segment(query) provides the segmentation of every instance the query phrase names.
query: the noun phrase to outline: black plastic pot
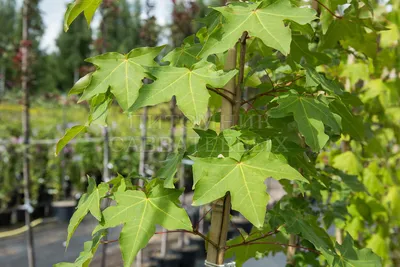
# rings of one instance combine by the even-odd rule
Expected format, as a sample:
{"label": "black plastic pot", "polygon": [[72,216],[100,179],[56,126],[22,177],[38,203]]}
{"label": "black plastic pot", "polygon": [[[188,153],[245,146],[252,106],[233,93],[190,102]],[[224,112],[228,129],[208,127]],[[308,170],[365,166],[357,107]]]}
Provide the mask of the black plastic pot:
{"label": "black plastic pot", "polygon": [[11,218],[12,212],[10,211],[2,211],[4,212],[0,212],[0,226],[10,226],[11,224]]}
{"label": "black plastic pot", "polygon": [[176,254],[169,254],[165,256],[165,257],[158,254],[151,256],[151,260],[155,262],[155,267],[179,267],[182,258],[180,255]]}
{"label": "black plastic pot", "polygon": [[52,207],[53,207],[53,211],[56,218],[59,222],[64,222],[68,223],[70,220],[75,210],[76,205],[76,201],[73,201],[69,200],[67,201],[61,201],[53,202]]}
{"label": "black plastic pot", "polygon": [[171,251],[175,254],[177,254],[181,256],[181,259],[179,267],[190,267],[195,266],[196,259],[198,252],[202,249],[198,246],[194,245],[188,245],[190,246],[185,246],[182,248],[172,248]]}
{"label": "black plastic pot", "polygon": [[25,221],[25,209],[21,206],[22,207],[18,207],[16,211],[16,222],[19,223],[24,223]]}
{"label": "black plastic pot", "polygon": [[197,258],[205,258],[206,252],[206,247],[204,239],[196,236],[194,236],[190,238],[190,244],[194,246],[197,246],[198,248],[197,254]]}
{"label": "black plastic pot", "polygon": [[35,208],[33,212],[32,217],[33,219],[44,218],[45,216],[45,206],[43,205],[42,205],[35,207]]}

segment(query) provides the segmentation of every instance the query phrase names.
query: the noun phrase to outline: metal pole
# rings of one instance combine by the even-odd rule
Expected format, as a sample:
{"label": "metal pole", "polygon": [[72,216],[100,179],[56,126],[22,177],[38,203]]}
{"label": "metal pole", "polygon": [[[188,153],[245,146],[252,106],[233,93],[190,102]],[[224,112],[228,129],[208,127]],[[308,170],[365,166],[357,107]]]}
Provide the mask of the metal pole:
{"label": "metal pole", "polygon": [[21,67],[22,74],[21,81],[21,85],[23,93],[23,103],[22,124],[24,145],[23,148],[23,176],[24,186],[25,218],[25,222],[27,229],[27,245],[28,267],[35,267],[34,239],[31,224],[31,215],[32,209],[30,201],[30,165],[29,156],[30,134],[30,115],[29,111],[30,105],[29,98],[28,75],[28,60],[29,52],[28,48],[29,44],[28,26],[29,28],[29,16],[30,0],[24,0],[23,4],[22,31],[21,51],[22,55],[22,62]]}
{"label": "metal pole", "polygon": [[[110,155],[109,132],[108,127],[104,126],[102,131],[103,135],[103,176],[102,178],[103,182],[107,182],[110,180],[110,176],[109,165],[111,154]],[[101,10],[103,19],[101,27],[101,31],[103,40],[102,45],[101,52],[106,54],[107,50],[107,27],[105,19],[106,18],[107,10],[105,10],[108,6],[103,6]],[[104,243],[102,249],[101,267],[105,267],[107,260],[107,251],[108,243]],[[111,200],[107,198],[105,206],[107,208],[110,204]],[[106,242],[108,239],[108,234],[103,237]],[[77,72],[79,74],[76,70],[75,73],[75,76]]]}

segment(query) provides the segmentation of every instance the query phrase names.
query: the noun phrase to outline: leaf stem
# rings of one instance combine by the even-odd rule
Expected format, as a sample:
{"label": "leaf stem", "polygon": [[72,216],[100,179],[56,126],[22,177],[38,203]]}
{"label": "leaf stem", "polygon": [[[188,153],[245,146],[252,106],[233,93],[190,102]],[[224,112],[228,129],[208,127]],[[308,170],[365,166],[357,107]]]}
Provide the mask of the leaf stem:
{"label": "leaf stem", "polygon": [[217,94],[223,97],[227,100],[233,105],[234,104],[234,100],[229,97],[226,95],[222,93],[216,89],[215,88],[207,87],[208,90],[212,91]]}
{"label": "leaf stem", "polygon": [[305,75],[301,75],[303,76],[299,76],[292,80],[291,81],[279,84],[273,85],[273,89],[267,92],[261,93],[247,100],[241,102],[242,105],[247,104],[249,104],[254,101],[261,97],[266,96],[277,96],[273,93],[286,92],[289,90],[285,89],[281,89],[287,87],[294,83],[296,81],[301,79],[305,77]]}
{"label": "leaf stem", "polygon": [[343,16],[339,16],[335,14],[336,13],[331,10],[325,5],[318,0],[313,0],[323,7],[333,16],[338,19],[343,19]]}
{"label": "leaf stem", "polygon": [[231,219],[231,223],[233,227],[237,230],[237,233],[238,231],[243,241],[245,242],[246,240],[242,233],[233,221]]}
{"label": "leaf stem", "polygon": [[211,212],[212,208],[210,208],[197,222],[194,226],[193,224],[193,229],[195,229],[197,231],[199,227],[199,224],[208,214],[209,213]]}

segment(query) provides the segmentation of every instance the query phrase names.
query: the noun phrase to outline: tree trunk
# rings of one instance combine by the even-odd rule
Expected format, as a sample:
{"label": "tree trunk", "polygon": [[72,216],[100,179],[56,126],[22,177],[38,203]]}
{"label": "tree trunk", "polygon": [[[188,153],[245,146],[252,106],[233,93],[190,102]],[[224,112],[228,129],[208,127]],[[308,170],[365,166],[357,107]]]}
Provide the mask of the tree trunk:
{"label": "tree trunk", "polygon": [[29,33],[28,26],[29,28],[29,15],[30,0],[24,0],[23,6],[22,39],[21,43],[22,45],[21,49],[22,57],[22,75],[21,79],[22,83],[21,85],[23,93],[23,109],[22,118],[23,140],[23,169],[24,191],[25,213],[25,222],[27,229],[27,245],[28,267],[35,267],[35,259],[33,235],[33,231],[31,227],[31,217],[30,212],[32,212],[30,190],[30,164],[29,157],[30,135],[30,109],[28,79],[28,63],[29,51],[28,47]]}
{"label": "tree trunk", "polygon": [[[211,225],[209,235],[209,239],[219,246],[215,247],[208,243],[207,262],[214,264],[220,265],[224,263],[225,245],[226,245],[227,235],[229,227],[229,220],[231,205],[231,198],[229,192],[224,198],[216,201],[212,204]],[[222,131],[233,126],[233,104],[224,98],[222,98],[221,119],[220,126]],[[236,48],[231,48],[228,52],[225,68],[226,71],[232,70],[236,68],[236,59],[237,53]],[[235,77],[225,86],[225,89],[235,94],[236,89],[235,82]]]}

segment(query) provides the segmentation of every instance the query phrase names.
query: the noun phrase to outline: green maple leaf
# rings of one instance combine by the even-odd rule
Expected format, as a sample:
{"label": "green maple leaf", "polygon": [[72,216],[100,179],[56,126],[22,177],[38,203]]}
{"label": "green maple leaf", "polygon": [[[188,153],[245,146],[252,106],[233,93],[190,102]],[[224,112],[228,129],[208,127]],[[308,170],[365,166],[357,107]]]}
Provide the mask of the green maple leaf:
{"label": "green maple leaf", "polygon": [[102,229],[109,228],[124,224],[119,238],[121,250],[124,262],[124,266],[128,267],[131,266],[138,251],[146,246],[151,237],[153,236],[156,230],[156,225],[160,225],[168,230],[174,230],[179,229],[188,230],[192,230],[192,225],[185,210],[178,205],[179,201],[178,199],[182,192],[179,190],[163,188],[163,181],[156,179],[151,181],[147,186],[148,193],[141,191],[135,191],[117,192],[113,194],[118,205],[107,208],[103,213],[104,219],[103,224],[96,228],[95,232]]}
{"label": "green maple leaf", "polygon": [[342,245],[336,243],[336,248],[339,253],[332,254],[325,252],[323,254],[327,260],[329,265],[333,267],[381,267],[382,263],[380,257],[373,253],[371,249],[366,248],[362,249],[359,249],[354,246],[354,242],[351,236],[347,233],[346,237],[345,237]]}
{"label": "green maple leaf", "polygon": [[[278,244],[280,243],[287,243],[287,240],[282,235],[270,236],[263,238],[263,234],[267,234],[271,229],[263,229],[263,231],[258,231],[253,229],[250,234],[248,234],[240,228],[241,235],[235,238],[228,241],[227,246],[243,244],[243,241],[248,242],[252,240],[257,239],[258,244],[245,244],[240,246],[229,248],[225,254],[225,258],[234,258],[237,267],[240,267],[250,259],[255,258],[258,252],[264,254],[273,253],[284,252],[284,248]],[[271,244],[262,244],[262,242],[270,242]],[[278,243],[274,245],[273,243]]]}
{"label": "green maple leaf", "polygon": [[177,171],[178,166],[181,164],[184,154],[182,151],[181,152],[170,154],[167,158],[163,167],[157,172],[156,177],[165,179],[164,183],[164,187],[167,188],[175,188],[174,183],[174,178]]}
{"label": "green maple leaf", "polygon": [[334,132],[340,133],[341,126],[334,114],[330,111],[328,106],[318,99],[297,95],[284,95],[286,96],[279,97],[277,101],[279,106],[271,109],[268,114],[274,118],[281,118],[292,114],[300,132],[305,138],[306,143],[315,151],[319,151],[326,144],[330,137],[324,132],[324,124],[328,125]]}
{"label": "green maple leaf", "polygon": [[67,31],[69,30],[69,27],[74,20],[83,12],[88,24],[90,24],[95,13],[102,1],[103,0],[76,0],[75,2],[68,5],[67,10],[64,17],[64,30]]}
{"label": "green maple leaf", "polygon": [[294,60],[296,62],[300,63],[303,58],[308,64],[315,65],[327,64],[330,63],[331,59],[326,54],[312,51],[310,51],[309,46],[308,48],[309,43],[308,39],[304,36],[300,35],[293,35],[292,38],[291,46],[290,51],[291,51],[290,56],[290,58]]}
{"label": "green maple leaf", "polygon": [[313,87],[321,86],[323,90],[334,94],[341,95],[344,93],[341,85],[338,81],[330,80],[324,76],[324,75],[317,72],[314,68],[309,65],[305,65],[307,66],[303,66],[306,71],[306,82],[308,86],[315,86]]}
{"label": "green maple leaf", "polygon": [[82,196],[78,204],[77,208],[72,217],[68,226],[67,245],[67,247],[72,236],[79,225],[83,219],[89,211],[99,222],[102,218],[100,207],[100,200],[105,197],[108,191],[109,187],[107,184],[102,183],[97,188],[95,179],[89,177],[88,181],[89,183],[88,189],[86,193]]}
{"label": "green maple leaf", "polygon": [[96,124],[102,126],[107,126],[107,122],[106,121],[108,115],[108,111],[110,106],[112,103],[112,99],[110,95],[108,94],[100,94],[93,97],[90,102],[90,107],[89,124]]}
{"label": "green maple leaf", "polygon": [[343,133],[349,134],[350,136],[359,141],[363,140],[365,135],[364,125],[363,123],[363,119],[359,116],[354,115],[348,107],[348,106],[343,103],[340,99],[336,99],[336,100],[331,102],[329,105],[330,109],[337,114],[342,118],[342,123]]}
{"label": "green maple leaf", "polygon": [[56,146],[56,150],[55,154],[58,155],[65,146],[73,139],[78,135],[83,132],[87,129],[87,126],[83,125],[76,125],[78,126],[74,126],[66,131],[65,135],[58,141]]}
{"label": "green maple leaf", "polygon": [[79,101],[89,100],[99,94],[105,94],[110,89],[111,93],[115,96],[120,106],[126,111],[133,105],[139,94],[139,90],[143,84],[142,80],[146,77],[149,77],[146,67],[157,65],[154,60],[163,48],[163,47],[149,48],[137,48],[125,55],[113,52],[97,56],[86,60],[88,62],[93,63],[97,67],[96,71],[92,74],[90,83],[85,89]]}
{"label": "green maple leaf", "polygon": [[195,190],[193,205],[198,206],[206,204],[222,197],[229,191],[232,197],[232,208],[242,213],[251,223],[257,227],[262,227],[266,211],[266,207],[269,199],[264,182],[266,178],[271,177],[278,179],[285,179],[303,181],[308,181],[298,172],[271,152],[271,141],[267,141],[256,146],[239,161],[231,158],[201,158],[191,157],[195,162],[193,167]]}
{"label": "green maple leaf", "polygon": [[252,3],[232,3],[227,6],[213,8],[222,14],[226,20],[223,24],[221,29],[217,31],[208,38],[204,45],[202,51],[198,54],[203,57],[212,54],[224,52],[230,48],[234,47],[236,43],[241,36],[243,32],[247,31],[250,36],[260,38],[265,45],[276,49],[286,55],[290,52],[291,35],[291,31],[289,27],[285,27],[283,20],[291,20],[301,24],[305,24],[310,22],[316,18],[316,12],[308,8],[301,8],[293,7],[288,0],[276,0],[276,1]]}
{"label": "green maple leaf", "polygon": [[167,54],[162,60],[164,62],[169,62],[171,66],[180,67],[190,67],[194,65],[196,63],[200,61],[200,58],[197,57],[197,55],[201,49],[202,45],[194,42],[194,35],[187,37],[184,41],[181,47],[176,48]]}
{"label": "green maple leaf", "polygon": [[54,267],[89,267],[89,266],[95,255],[99,245],[102,238],[105,234],[105,231],[99,231],[99,232],[95,234],[92,240],[93,241],[88,241],[84,243],[84,249],[80,254],[78,258],[76,259],[74,263],[68,263],[66,262],[55,264]]}
{"label": "green maple leaf", "polygon": [[[325,35],[323,35],[319,48],[320,50],[334,48],[340,42],[344,48],[351,47],[358,51],[362,52],[369,57],[375,58],[377,51],[377,43],[376,41],[377,35],[374,28],[370,26],[368,20],[361,20],[350,16],[346,16],[345,19],[341,19],[333,21],[329,26],[327,30]],[[366,28],[370,28],[371,32],[367,32]]]}
{"label": "green maple leaf", "polygon": [[73,88],[71,88],[68,94],[68,96],[74,95],[77,94],[81,94],[83,93],[85,88],[90,84],[92,76],[92,73],[88,73],[88,74],[81,78],[74,84]]}
{"label": "green maple leaf", "polygon": [[158,79],[153,83],[142,87],[139,97],[131,109],[132,111],[145,106],[150,106],[169,101],[175,94],[177,101],[177,105],[187,118],[197,124],[203,119],[207,111],[210,95],[208,92],[206,85],[218,88],[222,87],[236,75],[237,71],[233,70],[229,72],[217,71],[214,64],[203,61],[194,65],[191,69],[185,68],[180,68],[168,66],[164,67],[154,68],[150,73]]}
{"label": "green maple leaf", "polygon": [[200,137],[200,138],[195,148],[194,156],[199,157],[217,157],[221,154],[227,156],[229,148],[223,135],[219,134],[211,129],[205,130],[197,129],[193,129]]}
{"label": "green maple leaf", "polygon": [[281,214],[285,222],[285,229],[290,233],[297,234],[301,234],[301,236],[312,243],[318,250],[333,251],[334,249],[333,244],[330,237],[324,229],[318,226],[316,220],[313,216],[309,216],[294,210],[284,210]]}

